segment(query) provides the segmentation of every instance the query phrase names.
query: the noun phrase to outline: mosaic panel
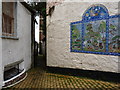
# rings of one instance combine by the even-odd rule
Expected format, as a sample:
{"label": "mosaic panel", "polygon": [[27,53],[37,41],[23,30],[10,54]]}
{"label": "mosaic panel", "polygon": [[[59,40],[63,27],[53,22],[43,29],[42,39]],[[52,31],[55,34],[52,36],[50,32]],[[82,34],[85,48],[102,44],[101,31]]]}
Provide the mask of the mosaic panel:
{"label": "mosaic panel", "polygon": [[88,9],[87,9],[83,15],[83,20],[91,20],[101,18],[105,18],[109,16],[108,11],[106,7],[100,4],[98,5],[94,5]]}
{"label": "mosaic panel", "polygon": [[96,5],[93,5],[85,11],[84,15],[83,13],[82,21],[72,22],[71,25],[71,51],[75,52],[90,53],[96,54],[111,55],[116,55],[120,56],[120,25],[119,23],[120,15],[115,15],[109,16],[109,15],[108,11],[106,7],[100,4]]}
{"label": "mosaic panel", "polygon": [[71,28],[72,28],[72,33],[71,31],[72,35],[72,50],[81,50],[81,42],[82,44],[81,36],[82,28],[82,24],[80,23],[76,24],[73,24]]}
{"label": "mosaic panel", "polygon": [[84,51],[92,51],[101,52],[105,52],[106,40],[106,21],[104,20],[97,20],[99,21],[94,21],[85,23],[85,31],[84,40],[85,38],[84,45]]}
{"label": "mosaic panel", "polygon": [[118,22],[119,18],[112,18],[110,19],[109,20],[109,52],[116,52],[120,53],[120,30],[119,29],[120,27],[118,27]]}

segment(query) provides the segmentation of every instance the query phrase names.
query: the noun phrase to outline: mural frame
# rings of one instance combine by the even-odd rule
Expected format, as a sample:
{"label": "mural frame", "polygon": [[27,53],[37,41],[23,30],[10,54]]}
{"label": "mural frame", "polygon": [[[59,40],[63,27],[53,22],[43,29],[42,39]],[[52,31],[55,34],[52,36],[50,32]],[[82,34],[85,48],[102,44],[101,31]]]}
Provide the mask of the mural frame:
{"label": "mural frame", "polygon": [[[71,22],[70,25],[70,52],[74,52],[85,53],[98,54],[105,55],[109,55],[120,56],[120,53],[116,52],[109,52],[109,23],[110,21],[109,20],[113,18],[118,18],[118,21],[120,19],[120,15],[115,15],[109,16],[109,15],[108,11],[106,7],[100,4],[95,4],[97,5],[93,5],[87,9],[84,14],[83,13],[82,20],[81,21]],[[105,48],[105,52],[101,52],[91,51],[87,51],[83,50],[84,44],[83,46],[84,41],[85,37],[84,39],[85,33],[85,23],[97,21],[99,21],[100,20],[105,20],[106,22],[106,30],[105,34],[106,38],[105,36],[106,40],[105,43],[106,41]],[[80,50],[73,50],[72,47],[72,25],[79,24],[81,23],[82,25],[82,36],[81,34],[82,38],[82,44],[81,45],[82,49]],[[87,11],[87,10],[91,10],[89,9],[93,7],[93,6],[97,6],[102,7],[106,10],[105,14],[106,14],[104,18],[104,16],[102,17],[95,17],[97,18],[92,17],[92,18],[88,20],[87,18],[86,20],[85,14]],[[119,21],[118,22],[119,24]]]}

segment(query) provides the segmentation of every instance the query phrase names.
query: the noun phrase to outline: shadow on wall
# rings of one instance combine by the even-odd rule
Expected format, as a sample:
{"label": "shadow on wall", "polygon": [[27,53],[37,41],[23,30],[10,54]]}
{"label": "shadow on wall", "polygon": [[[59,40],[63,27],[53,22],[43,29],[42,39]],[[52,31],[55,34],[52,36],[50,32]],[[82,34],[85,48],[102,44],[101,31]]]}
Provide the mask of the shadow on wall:
{"label": "shadow on wall", "polygon": [[51,6],[53,7],[49,8],[49,12],[48,12],[50,17],[51,17],[55,9],[55,6]]}

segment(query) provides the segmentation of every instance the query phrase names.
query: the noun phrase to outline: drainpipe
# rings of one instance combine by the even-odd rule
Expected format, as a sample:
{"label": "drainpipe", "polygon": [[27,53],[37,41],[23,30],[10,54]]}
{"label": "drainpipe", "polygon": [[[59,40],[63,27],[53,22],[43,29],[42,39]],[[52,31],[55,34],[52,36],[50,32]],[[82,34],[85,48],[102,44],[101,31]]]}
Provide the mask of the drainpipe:
{"label": "drainpipe", "polygon": [[42,26],[41,25],[43,25],[43,18],[41,14],[40,13],[40,27],[39,34],[40,32],[39,37],[40,37],[39,40],[39,45],[40,51],[39,49],[39,54],[42,54],[42,41],[41,37],[42,33]]}

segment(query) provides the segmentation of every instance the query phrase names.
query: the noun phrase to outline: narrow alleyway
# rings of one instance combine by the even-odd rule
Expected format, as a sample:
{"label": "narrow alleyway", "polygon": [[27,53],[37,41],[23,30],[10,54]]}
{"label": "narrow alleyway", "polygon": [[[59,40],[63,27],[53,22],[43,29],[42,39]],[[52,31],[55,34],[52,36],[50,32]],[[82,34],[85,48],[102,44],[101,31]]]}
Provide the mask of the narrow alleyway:
{"label": "narrow alleyway", "polygon": [[28,71],[28,75],[26,79],[18,84],[17,84],[14,86],[7,89],[10,90],[14,90],[25,89],[26,90],[30,89],[28,90],[37,89],[47,89],[45,88],[50,89],[50,88],[54,89],[59,88],[59,89],[68,88],[66,89],[70,88],[68,89],[80,88],[86,90],[100,89],[103,90],[107,89],[112,90],[110,89],[114,90],[118,90],[118,84],[116,83],[109,82],[105,81],[95,80],[83,77],[79,77],[73,76],[65,75],[54,73],[52,73],[46,70],[45,65],[44,57],[42,56],[37,57],[37,59],[41,61],[39,62],[35,62],[37,63],[35,68],[32,69]]}

